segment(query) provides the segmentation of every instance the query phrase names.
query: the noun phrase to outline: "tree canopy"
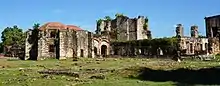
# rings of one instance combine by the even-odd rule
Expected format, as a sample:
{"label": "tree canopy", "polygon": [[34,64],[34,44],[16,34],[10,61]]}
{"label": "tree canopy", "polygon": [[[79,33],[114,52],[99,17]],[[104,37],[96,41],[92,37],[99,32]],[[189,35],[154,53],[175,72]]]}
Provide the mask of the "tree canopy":
{"label": "tree canopy", "polygon": [[21,45],[25,43],[25,35],[22,30],[22,28],[21,30],[18,26],[14,25],[16,26],[10,27],[5,28],[3,32],[2,33],[2,37],[1,35],[3,46],[8,46],[16,44]]}

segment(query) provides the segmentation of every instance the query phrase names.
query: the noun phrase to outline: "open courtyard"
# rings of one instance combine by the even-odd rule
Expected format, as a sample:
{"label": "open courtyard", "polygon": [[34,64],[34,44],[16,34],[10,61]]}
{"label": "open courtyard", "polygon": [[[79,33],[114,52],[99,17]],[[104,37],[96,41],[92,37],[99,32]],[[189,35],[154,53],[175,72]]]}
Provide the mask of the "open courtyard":
{"label": "open courtyard", "polygon": [[217,67],[220,66],[220,61],[217,59],[213,61],[186,60],[179,62],[174,61],[169,59],[163,59],[131,58],[105,58],[103,59],[81,58],[76,61],[72,61],[72,59],[62,60],[63,61],[53,59],[49,59],[41,61],[27,61],[11,59],[0,59],[0,86],[148,86],[156,86],[160,85],[165,86],[188,85],[220,85],[220,82],[218,78],[220,74],[216,72],[220,71]]}

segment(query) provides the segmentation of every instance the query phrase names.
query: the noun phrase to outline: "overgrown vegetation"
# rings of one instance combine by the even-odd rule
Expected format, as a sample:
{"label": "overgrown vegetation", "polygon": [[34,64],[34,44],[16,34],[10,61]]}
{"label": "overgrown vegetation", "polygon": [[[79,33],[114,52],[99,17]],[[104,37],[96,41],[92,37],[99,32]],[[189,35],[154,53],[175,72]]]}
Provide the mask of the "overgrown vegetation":
{"label": "overgrown vegetation", "polygon": [[121,46],[125,44],[129,44],[133,46],[155,46],[159,47],[166,46],[176,46],[177,40],[177,38],[172,38],[174,37],[170,38],[168,38],[164,37],[166,38],[162,38],[148,39],[140,40],[128,41],[124,42],[120,41],[116,41],[112,43],[112,45]]}

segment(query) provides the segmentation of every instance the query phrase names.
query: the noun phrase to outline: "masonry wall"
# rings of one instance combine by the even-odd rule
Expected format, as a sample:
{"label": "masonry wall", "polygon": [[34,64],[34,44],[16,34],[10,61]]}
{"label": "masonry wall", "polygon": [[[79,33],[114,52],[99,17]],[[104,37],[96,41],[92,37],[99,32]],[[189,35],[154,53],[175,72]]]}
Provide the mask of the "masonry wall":
{"label": "masonry wall", "polygon": [[39,32],[38,47],[38,59],[37,57],[38,61],[40,59],[52,58],[56,58],[56,48],[54,52],[49,52],[49,47],[50,45],[54,45],[54,49],[56,44],[55,43],[56,38],[50,38],[50,32],[54,30],[44,30],[46,31],[41,31]]}
{"label": "masonry wall", "polygon": [[129,28],[128,33],[129,35],[128,34],[129,40],[136,40],[137,38],[137,19],[128,19],[128,26]]}
{"label": "masonry wall", "polygon": [[145,20],[143,16],[139,16],[137,20],[137,40],[147,39],[147,34],[143,34],[144,28],[143,29],[145,22]]}
{"label": "masonry wall", "polygon": [[77,52],[76,50],[77,54],[77,57],[88,57],[89,56],[88,49],[89,51],[88,46],[89,46],[88,43],[88,32],[86,31],[78,31],[76,32],[77,44]]}
{"label": "masonry wall", "polygon": [[128,21],[128,18],[123,16],[121,17],[117,17],[116,19],[117,21],[117,25],[116,23],[117,27],[117,34],[118,32],[117,36],[117,40],[124,41],[130,40],[129,39],[128,34],[129,36],[128,31],[129,29],[127,19]]}
{"label": "masonry wall", "polygon": [[27,38],[26,36],[25,49],[25,58],[24,56],[25,60],[26,60],[30,58],[30,51],[33,44],[31,43],[30,42],[31,36],[30,38],[32,31],[27,31],[26,34]]}
{"label": "masonry wall", "polygon": [[217,37],[218,33],[219,35],[220,29],[220,16],[216,16],[216,17],[205,18],[206,32],[206,36],[209,37]]}
{"label": "masonry wall", "polygon": [[140,16],[137,18],[130,18],[126,16],[119,16],[114,19],[110,21],[104,20],[99,24],[96,25],[98,25],[97,27],[97,31],[101,31],[97,33],[100,33],[105,32],[110,33],[110,37],[111,39],[109,40],[114,41],[124,41],[139,40],[151,38],[151,32],[149,30],[148,25],[147,28],[144,28],[145,23],[148,24],[145,20],[145,17],[141,16]]}
{"label": "masonry wall", "polygon": [[77,49],[76,48],[77,44],[76,46],[76,32],[72,30],[60,30],[59,33],[59,56],[58,54],[59,58],[59,59],[63,59],[70,58],[74,57],[75,54]]}

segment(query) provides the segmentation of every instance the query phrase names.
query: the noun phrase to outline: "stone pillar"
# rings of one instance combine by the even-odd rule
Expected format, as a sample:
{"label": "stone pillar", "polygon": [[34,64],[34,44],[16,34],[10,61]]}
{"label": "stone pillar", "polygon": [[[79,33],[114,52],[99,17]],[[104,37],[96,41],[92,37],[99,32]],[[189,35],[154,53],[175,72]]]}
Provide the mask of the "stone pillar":
{"label": "stone pillar", "polygon": [[147,39],[148,38],[144,38],[143,33],[144,28],[145,20],[144,16],[138,16],[137,23],[137,40]]}
{"label": "stone pillar", "polygon": [[198,26],[194,26],[196,25],[192,26],[191,27],[191,37],[196,38],[198,38]]}
{"label": "stone pillar", "polygon": [[92,37],[93,39],[93,34],[90,32],[88,32],[88,56],[89,58],[93,58],[94,57],[93,53],[94,47]]}
{"label": "stone pillar", "polygon": [[184,35],[183,28],[182,24],[177,24],[176,31],[176,36],[182,38],[184,36],[183,33]]}
{"label": "stone pillar", "polygon": [[208,53],[211,54],[212,53],[214,49],[213,50],[213,45],[214,39],[213,38],[209,38],[208,41]]}
{"label": "stone pillar", "polygon": [[184,36],[183,33],[183,28],[182,24],[177,24],[176,31],[176,36],[178,40],[177,42],[178,44],[177,48],[178,46],[177,50],[182,50],[181,46],[182,48],[183,44],[182,45],[183,37]]}
{"label": "stone pillar", "polygon": [[[27,35],[25,43],[25,55],[24,60],[26,60],[30,58],[30,53],[29,53],[32,45],[29,43],[30,36],[32,32],[33,31],[27,31],[26,35]],[[5,50],[4,49],[4,51],[5,51]]]}
{"label": "stone pillar", "polygon": [[184,35],[183,34],[183,28],[182,24],[177,24],[176,30],[177,44],[177,52],[176,53],[177,57],[176,58],[178,62],[182,61],[180,60],[181,56],[182,46],[183,46],[182,42],[183,40],[182,39]]}
{"label": "stone pillar", "polygon": [[39,33],[38,46],[38,51],[37,49],[38,53],[37,51],[38,55],[37,59],[39,59],[37,60],[44,59],[45,57],[49,57],[50,56],[48,52],[49,50],[47,43],[46,44],[47,38],[46,37],[48,36],[46,32],[45,34],[44,31],[40,31]]}
{"label": "stone pillar", "polygon": [[65,31],[61,31],[60,29],[59,36],[59,49],[60,47],[59,52],[59,56],[60,54],[59,59],[66,59],[66,48],[65,50],[66,46],[65,43],[66,39],[65,41],[66,33]]}

